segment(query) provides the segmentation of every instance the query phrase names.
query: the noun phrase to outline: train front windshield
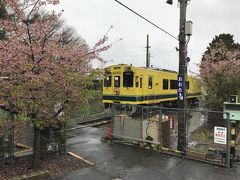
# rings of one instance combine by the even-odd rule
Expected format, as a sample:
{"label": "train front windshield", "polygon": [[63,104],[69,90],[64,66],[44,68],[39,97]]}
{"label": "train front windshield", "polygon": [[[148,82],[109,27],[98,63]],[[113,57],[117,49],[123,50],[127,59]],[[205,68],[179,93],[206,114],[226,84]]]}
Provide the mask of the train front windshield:
{"label": "train front windshield", "polygon": [[123,72],[123,87],[133,87],[133,72],[132,71],[130,72]]}

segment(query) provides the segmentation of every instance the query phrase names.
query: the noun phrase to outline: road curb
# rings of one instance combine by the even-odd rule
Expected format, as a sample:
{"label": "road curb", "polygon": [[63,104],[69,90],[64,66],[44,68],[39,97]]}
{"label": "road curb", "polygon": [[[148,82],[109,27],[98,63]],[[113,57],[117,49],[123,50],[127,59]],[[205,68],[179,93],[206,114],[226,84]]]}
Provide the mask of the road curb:
{"label": "road curb", "polygon": [[21,143],[16,143],[15,145],[18,147],[23,148],[27,150],[32,150],[32,147],[26,145]]}
{"label": "road curb", "polygon": [[11,180],[42,180],[50,177],[50,175],[49,171],[45,170],[47,171],[42,171],[34,172],[30,174],[24,175],[17,177],[12,178]]}
{"label": "road curb", "polygon": [[68,152],[66,153],[72,156],[81,160],[90,165],[94,165],[94,163],[87,160],[72,152]]}

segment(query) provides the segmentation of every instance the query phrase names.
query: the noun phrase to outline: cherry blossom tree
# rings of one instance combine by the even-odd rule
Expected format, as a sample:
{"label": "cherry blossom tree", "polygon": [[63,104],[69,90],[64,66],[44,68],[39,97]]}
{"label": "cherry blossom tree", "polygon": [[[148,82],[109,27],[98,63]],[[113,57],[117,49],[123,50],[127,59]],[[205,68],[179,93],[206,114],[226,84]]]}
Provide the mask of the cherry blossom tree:
{"label": "cherry blossom tree", "polygon": [[214,110],[222,110],[223,101],[228,101],[229,95],[236,94],[240,94],[240,51],[239,44],[235,43],[234,42],[231,35],[227,34],[223,34],[218,37],[216,37],[207,49],[202,58],[200,66],[200,70],[201,76],[204,81],[206,89],[208,93],[207,98],[206,97],[208,107]]}
{"label": "cherry blossom tree", "polygon": [[[86,86],[89,82],[88,73],[92,71],[89,62],[93,59],[101,59],[98,54],[110,48],[105,43],[108,37],[105,36],[97,42],[93,48],[89,48],[84,40],[77,38],[69,39],[73,36],[59,26],[59,19],[62,13],[50,12],[44,12],[43,9],[48,5],[56,5],[60,2],[57,0],[2,0],[6,6],[9,18],[0,20],[0,25],[5,32],[6,38],[0,42],[0,76],[5,78],[0,78],[0,108],[18,115],[20,119],[30,121],[34,127],[34,168],[38,167],[40,143],[40,129],[52,126],[57,126],[63,122],[69,111],[74,106],[86,103],[88,99]],[[59,118],[59,115],[64,111],[64,115]],[[56,104],[60,107],[56,109]]]}
{"label": "cherry blossom tree", "polygon": [[[5,19],[7,14],[6,8],[5,7],[3,3],[2,4],[2,0],[0,0],[0,19]],[[5,35],[5,33],[0,27],[0,39],[3,39]]]}

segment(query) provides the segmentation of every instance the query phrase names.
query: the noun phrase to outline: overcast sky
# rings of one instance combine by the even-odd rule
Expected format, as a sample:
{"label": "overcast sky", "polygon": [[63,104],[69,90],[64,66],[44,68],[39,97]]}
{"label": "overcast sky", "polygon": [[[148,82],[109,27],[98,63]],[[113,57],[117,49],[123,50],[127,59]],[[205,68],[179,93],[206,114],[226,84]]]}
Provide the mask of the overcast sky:
{"label": "overcast sky", "polygon": [[[178,70],[178,54],[175,49],[178,45],[178,41],[167,35],[158,29],[151,25],[121,6],[113,0],[60,0],[60,4],[57,9],[64,9],[63,17],[68,25],[75,27],[78,33],[87,41],[90,46],[93,46],[96,41],[104,35],[111,25],[113,26],[109,33],[109,43],[114,42],[120,38],[124,39],[114,44],[110,50],[101,55],[105,60],[109,61],[106,65],[118,64],[121,63],[132,64],[138,66],[145,66],[146,48],[146,35],[149,34],[150,38],[151,65],[161,68],[165,68],[173,70]],[[187,20],[193,21],[193,35],[189,43],[188,51],[188,55],[191,59],[189,66],[190,71],[198,72],[196,64],[200,62],[202,54],[215,35],[222,33],[229,33],[233,35],[236,42],[240,42],[240,0],[191,0],[187,8]],[[177,37],[179,32],[179,9],[177,0],[173,0],[173,5],[166,4],[166,0],[118,0],[128,6],[153,22],[170,33]]]}

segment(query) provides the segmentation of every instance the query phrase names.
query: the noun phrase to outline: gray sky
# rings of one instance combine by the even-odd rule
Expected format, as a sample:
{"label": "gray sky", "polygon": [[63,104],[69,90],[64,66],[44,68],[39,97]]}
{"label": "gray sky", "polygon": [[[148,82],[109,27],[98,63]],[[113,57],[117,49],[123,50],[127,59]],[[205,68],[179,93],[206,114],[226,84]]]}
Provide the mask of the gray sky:
{"label": "gray sky", "polygon": [[[167,35],[158,29],[149,24],[118,4],[113,0],[60,0],[60,4],[57,9],[64,9],[63,17],[68,25],[75,27],[78,32],[92,47],[97,40],[103,36],[111,25],[113,26],[109,33],[109,43],[114,42],[120,38],[124,40],[115,43],[111,49],[101,55],[104,59],[110,61],[105,65],[117,64],[121,63],[132,64],[138,66],[145,66],[145,56],[146,36],[148,33],[150,37],[151,53],[151,64],[156,67],[174,70],[178,70],[178,54],[175,49],[178,45],[178,41]],[[202,54],[215,35],[222,33],[229,33],[233,35],[236,42],[240,42],[240,10],[240,0],[191,0],[187,8],[187,20],[193,21],[193,35],[189,43],[188,55],[191,59],[189,66],[190,71],[198,72],[196,64],[200,62]],[[118,0],[128,6],[172,34],[177,37],[179,30],[179,13],[178,0],[174,0],[173,5],[166,4],[166,0]]]}

